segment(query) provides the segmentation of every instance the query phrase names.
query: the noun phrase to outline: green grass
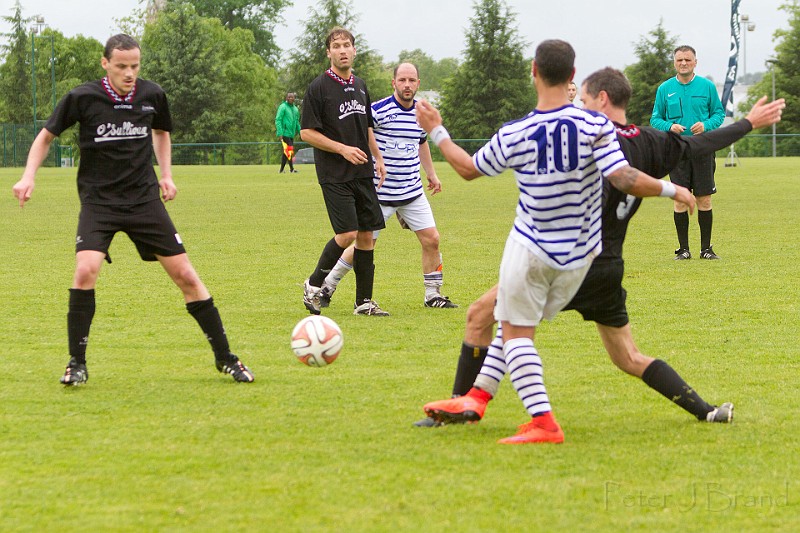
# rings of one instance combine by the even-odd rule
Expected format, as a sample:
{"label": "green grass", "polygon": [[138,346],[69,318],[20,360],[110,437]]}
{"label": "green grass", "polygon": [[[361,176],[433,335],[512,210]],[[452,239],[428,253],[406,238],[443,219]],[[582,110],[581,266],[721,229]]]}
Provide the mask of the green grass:
{"label": "green grass", "polygon": [[[511,176],[464,183],[446,165],[437,166],[446,190],[432,200],[442,238],[446,294],[462,306],[456,310],[424,309],[418,242],[392,220],[378,243],[375,297],[393,316],[383,320],[352,316],[353,277],[346,278],[327,312],[344,330],[346,348],[334,365],[319,370],[299,365],[288,346],[292,326],[307,314],[300,302],[301,286],[331,233],[312,166],[300,166],[300,175],[278,176],[276,167],[176,167],[179,198],[168,206],[193,261],[217,301],[233,348],[258,376],[254,385],[240,385],[214,371],[210,349],[170,281],[158,265],[142,263],[124,233],[117,236],[111,249],[113,264],[102,267],[88,357],[91,379],[85,387],[66,390],[57,383],[67,359],[65,316],[74,260],[73,243],[78,210],[73,169],[42,169],[32,201],[21,211],[9,191],[22,170],[0,169],[5,200],[0,207],[0,303],[0,347],[4,369],[0,402],[0,531],[86,530],[141,531],[218,530],[287,531],[797,531],[800,527],[798,308],[798,159],[743,159],[739,168],[718,168],[713,243],[723,261],[672,261],[676,241],[669,200],[647,200],[635,218],[625,247],[630,310],[636,341],[644,353],[667,360],[709,402],[734,401],[737,421],[731,426],[702,424],[609,362],[593,325],[568,312],[539,327],[536,342],[544,361],[549,394],[567,438],[563,446],[500,446],[496,440],[514,433],[527,415],[507,382],[479,425],[412,429],[425,402],[448,396],[469,303],[495,282],[502,248],[513,217],[517,194]],[[694,253],[699,249],[695,217],[689,232]]]}

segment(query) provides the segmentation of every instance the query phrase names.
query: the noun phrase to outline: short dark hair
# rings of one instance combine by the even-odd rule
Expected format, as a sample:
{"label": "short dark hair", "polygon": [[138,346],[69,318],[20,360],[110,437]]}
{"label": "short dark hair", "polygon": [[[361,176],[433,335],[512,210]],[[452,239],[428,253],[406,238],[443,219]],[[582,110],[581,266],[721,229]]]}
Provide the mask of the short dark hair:
{"label": "short dark hair", "polygon": [[549,85],[557,85],[568,82],[573,75],[574,67],[575,53],[573,47],[566,41],[552,39],[554,40],[546,40],[539,44],[535,53],[535,62],[538,76]]}
{"label": "short dark hair", "polygon": [[588,93],[594,98],[602,91],[606,92],[612,105],[619,108],[625,109],[629,102],[632,94],[632,88],[629,81],[622,71],[610,67],[606,67],[595,72],[590,75],[584,80],[583,85]]}
{"label": "short dark hair", "polygon": [[325,45],[326,43],[326,49],[330,49],[331,42],[337,38],[345,38],[349,39],[352,45],[355,45],[355,39],[352,33],[348,30],[340,26],[336,26],[330,30],[326,38]]}
{"label": "short dark hair", "polygon": [[109,38],[105,46],[103,55],[107,59],[111,59],[111,56],[114,50],[125,50],[140,49],[139,43],[132,37],[126,34],[118,34]]}
{"label": "short dark hair", "polygon": [[691,52],[696,58],[697,54],[696,51],[692,46],[686,45],[679,45],[673,52],[673,56],[679,52]]}
{"label": "short dark hair", "polygon": [[415,63],[407,61],[404,61],[395,66],[395,67],[393,71],[393,78],[396,78],[399,67],[404,64],[408,64],[412,66],[415,70],[417,78],[419,78],[419,69],[417,65]]}

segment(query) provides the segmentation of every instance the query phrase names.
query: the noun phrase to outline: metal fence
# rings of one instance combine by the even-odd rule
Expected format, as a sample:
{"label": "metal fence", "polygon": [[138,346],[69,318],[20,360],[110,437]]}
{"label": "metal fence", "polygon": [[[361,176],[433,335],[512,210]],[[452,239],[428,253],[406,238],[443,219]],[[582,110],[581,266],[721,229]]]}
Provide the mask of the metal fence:
{"label": "metal fence", "polygon": [[[281,163],[282,143],[276,142],[200,143],[177,143],[172,145],[172,161],[174,165],[264,165]],[[800,134],[749,134],[734,145],[736,157],[771,157],[800,156]],[[2,124],[3,149],[0,167],[21,167],[25,165],[27,155],[34,137],[32,125]],[[44,162],[45,166],[73,166],[78,164],[79,154],[76,147],[54,144],[48,157]],[[487,139],[455,139],[456,143],[461,146],[469,153],[473,153],[486,143]],[[443,158],[436,147],[431,145],[434,161],[442,161]],[[717,157],[724,158],[730,155],[731,149],[727,148],[717,153]],[[308,147],[307,143],[295,142],[295,151]]]}

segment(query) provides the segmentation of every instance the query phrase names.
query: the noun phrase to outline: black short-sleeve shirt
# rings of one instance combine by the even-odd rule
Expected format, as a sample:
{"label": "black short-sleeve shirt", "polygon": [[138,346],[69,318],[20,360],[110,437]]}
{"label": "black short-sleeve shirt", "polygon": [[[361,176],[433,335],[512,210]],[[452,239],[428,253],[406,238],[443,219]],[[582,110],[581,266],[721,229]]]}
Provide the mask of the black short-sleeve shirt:
{"label": "black short-sleeve shirt", "polygon": [[301,129],[315,129],[330,139],[351,146],[356,146],[366,153],[370,162],[360,165],[353,165],[340,155],[315,148],[314,153],[317,176],[320,183],[343,183],[353,179],[366,178],[372,179],[374,173],[369,146],[368,128],[372,128],[371,102],[365,81],[353,75],[351,84],[332,77],[326,72],[319,76],[309,85],[303,101],[303,111],[301,117]]}
{"label": "black short-sleeve shirt", "polygon": [[79,143],[81,155],[77,178],[78,192],[82,204],[121,205],[135,205],[159,198],[158,180],[152,164],[153,151],[152,142],[152,129],[171,131],[172,125],[166,95],[158,84],[139,79],[130,102],[118,102],[106,91],[101,80],[86,83],[75,88],[64,96],[45,125],[46,130],[57,136],[77,122],[79,123]]}

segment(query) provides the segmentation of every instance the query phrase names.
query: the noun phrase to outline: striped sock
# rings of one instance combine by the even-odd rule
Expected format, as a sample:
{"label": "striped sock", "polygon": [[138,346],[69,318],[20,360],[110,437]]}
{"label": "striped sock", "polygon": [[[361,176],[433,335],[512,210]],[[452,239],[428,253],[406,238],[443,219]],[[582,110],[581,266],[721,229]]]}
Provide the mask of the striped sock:
{"label": "striped sock", "polygon": [[500,383],[504,377],[508,370],[503,352],[502,343],[502,327],[498,325],[496,337],[489,346],[485,360],[479,374],[476,379],[474,385],[479,388],[488,392],[494,397],[496,397]]}
{"label": "striped sock", "polygon": [[552,410],[551,408],[544,384],[542,362],[531,338],[517,338],[510,340],[504,344],[503,349],[513,385],[528,412],[532,417]]}

